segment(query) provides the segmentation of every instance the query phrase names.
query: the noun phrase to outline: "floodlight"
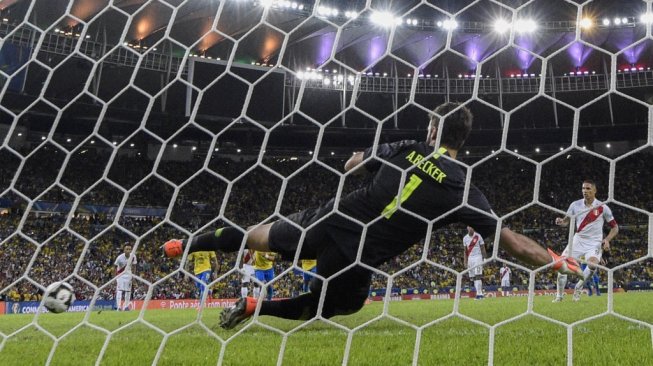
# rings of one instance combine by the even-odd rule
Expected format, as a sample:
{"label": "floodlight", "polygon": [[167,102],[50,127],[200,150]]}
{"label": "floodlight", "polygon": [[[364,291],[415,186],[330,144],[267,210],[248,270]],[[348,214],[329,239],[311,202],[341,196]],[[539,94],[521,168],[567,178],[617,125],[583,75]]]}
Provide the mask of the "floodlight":
{"label": "floodlight", "polygon": [[455,20],[451,19],[447,19],[449,20],[445,20],[442,24],[442,27],[447,30],[452,30],[457,28],[458,27],[458,23]]}
{"label": "floodlight", "polygon": [[582,18],[580,22],[580,27],[584,29],[588,29],[592,27],[593,25],[593,23],[592,19],[588,18]]}
{"label": "floodlight", "polygon": [[370,20],[374,23],[386,27],[391,27],[392,25],[401,24],[401,18],[395,18],[391,13],[387,12],[373,12],[370,17]]}
{"label": "floodlight", "polygon": [[493,27],[496,32],[500,34],[504,33],[510,29],[510,23],[507,21],[503,19],[499,19],[494,22]]}
{"label": "floodlight", "polygon": [[530,33],[534,32],[537,28],[537,24],[534,20],[530,19],[521,19],[516,22],[515,28],[518,32],[523,33]]}

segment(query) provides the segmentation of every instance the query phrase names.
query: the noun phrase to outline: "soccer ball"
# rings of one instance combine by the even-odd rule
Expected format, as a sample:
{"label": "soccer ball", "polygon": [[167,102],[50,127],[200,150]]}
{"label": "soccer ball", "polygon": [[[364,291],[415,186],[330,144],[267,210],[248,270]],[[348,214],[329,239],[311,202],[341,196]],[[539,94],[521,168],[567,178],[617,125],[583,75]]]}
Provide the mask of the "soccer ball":
{"label": "soccer ball", "polygon": [[67,283],[62,281],[53,283],[46,288],[43,303],[45,308],[54,313],[61,313],[66,311],[75,299],[73,287]]}

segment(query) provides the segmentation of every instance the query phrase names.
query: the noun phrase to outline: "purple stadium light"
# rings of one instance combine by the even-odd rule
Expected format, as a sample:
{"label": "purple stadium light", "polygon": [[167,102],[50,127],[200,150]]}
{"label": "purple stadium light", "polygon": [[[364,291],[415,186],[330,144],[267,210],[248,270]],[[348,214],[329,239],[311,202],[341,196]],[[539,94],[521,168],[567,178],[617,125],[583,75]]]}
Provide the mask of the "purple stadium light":
{"label": "purple stadium light", "polygon": [[367,66],[368,66],[377,61],[383,54],[385,50],[386,46],[386,41],[385,37],[379,36],[370,39],[370,45],[368,49],[367,56],[365,61]]}
{"label": "purple stadium light", "polygon": [[321,37],[317,59],[318,57],[316,64],[321,65],[328,60],[331,54],[331,51],[333,47],[335,38],[335,32],[331,32],[323,35]]}
{"label": "purple stadium light", "polygon": [[[624,51],[623,54],[628,63],[633,64],[637,63],[640,58],[640,57],[645,50],[647,45],[645,43],[641,43],[637,45],[629,48]],[[626,44],[625,43],[624,48],[628,45]]]}
{"label": "purple stadium light", "polygon": [[572,58],[574,66],[579,67],[583,65],[586,61],[591,53],[594,49],[586,46],[580,43],[576,42],[569,47],[567,51]]}

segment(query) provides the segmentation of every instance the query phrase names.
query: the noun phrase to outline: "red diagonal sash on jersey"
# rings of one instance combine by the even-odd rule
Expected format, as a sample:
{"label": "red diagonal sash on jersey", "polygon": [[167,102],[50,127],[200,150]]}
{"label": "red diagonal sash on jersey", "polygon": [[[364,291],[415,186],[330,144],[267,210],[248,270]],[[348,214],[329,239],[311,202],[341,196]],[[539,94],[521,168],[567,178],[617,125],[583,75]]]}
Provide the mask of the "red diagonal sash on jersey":
{"label": "red diagonal sash on jersey", "polygon": [[504,270],[502,275],[502,279],[505,278],[508,273],[508,270]]}
{"label": "red diagonal sash on jersey", "polygon": [[466,257],[470,257],[469,256],[476,245],[478,241],[479,238],[476,234],[472,239],[466,251]]}
{"label": "red diagonal sash on jersey", "polygon": [[586,226],[593,222],[599,217],[602,215],[603,211],[603,206],[600,206],[600,207],[592,209],[585,217],[581,223],[580,224],[577,231],[578,232],[582,231]]}

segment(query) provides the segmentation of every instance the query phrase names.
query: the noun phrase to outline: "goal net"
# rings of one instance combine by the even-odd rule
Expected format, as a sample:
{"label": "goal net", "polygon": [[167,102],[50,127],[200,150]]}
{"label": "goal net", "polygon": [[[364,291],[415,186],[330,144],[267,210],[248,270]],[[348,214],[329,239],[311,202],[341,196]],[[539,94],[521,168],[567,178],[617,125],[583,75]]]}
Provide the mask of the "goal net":
{"label": "goal net", "polygon": [[[356,1],[198,0],[4,0],[0,8],[0,361],[33,364],[101,363],[224,364],[354,364],[550,363],[618,360],[622,351],[641,361],[653,359],[653,319],[646,290],[653,290],[653,198],[651,161],[653,136],[653,54],[651,1],[586,1],[466,0]],[[478,268],[466,266],[463,238],[469,232],[459,223],[435,230],[431,221],[425,238],[403,254],[375,269],[366,307],[355,315],[287,322],[261,315],[229,332],[218,327],[219,313],[243,294],[282,299],[304,293],[312,272],[299,261],[273,260],[274,279],[246,281],[246,252],[219,254],[209,265],[210,276],[200,279],[201,264],[186,253],[180,260],[161,257],[160,246],[170,238],[188,238],[229,225],[244,230],[341,197],[368,184],[368,178],[344,172],[343,166],[353,152],[404,139],[423,140],[435,107],[449,101],[461,103],[475,114],[472,132],[456,161],[466,173],[466,193],[473,184],[486,195],[500,223],[558,252],[571,244],[578,215],[567,215],[570,203],[583,198],[583,180],[594,180],[598,199],[611,208],[620,230],[598,266],[594,297],[571,302],[576,280],[570,277],[563,303],[553,305],[557,279],[550,267],[535,268],[516,261],[489,237],[484,247],[487,254]],[[72,284],[77,299],[66,314],[50,314],[42,308],[43,290],[57,280]],[[130,300],[118,293],[117,258],[130,246],[124,271],[131,276]],[[569,229],[555,225],[556,218],[569,217]],[[480,287],[469,277],[479,269]],[[625,350],[615,339],[628,339]]]}

